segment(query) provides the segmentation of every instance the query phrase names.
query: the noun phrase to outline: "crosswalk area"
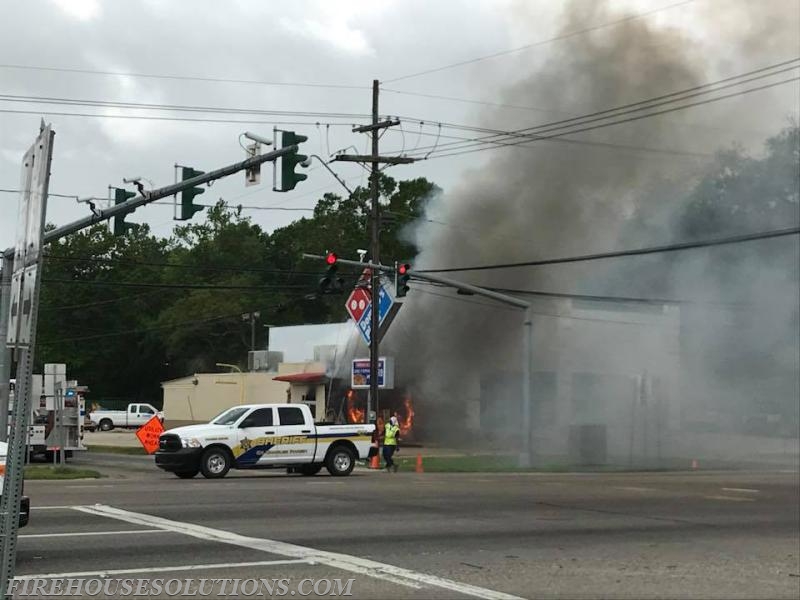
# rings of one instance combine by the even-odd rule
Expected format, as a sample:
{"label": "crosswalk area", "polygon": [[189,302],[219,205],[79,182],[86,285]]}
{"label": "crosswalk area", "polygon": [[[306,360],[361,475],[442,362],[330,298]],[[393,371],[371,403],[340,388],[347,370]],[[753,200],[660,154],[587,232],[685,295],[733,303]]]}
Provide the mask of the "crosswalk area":
{"label": "crosswalk area", "polygon": [[[434,593],[437,598],[468,598],[511,599],[515,596],[473,585],[368,559],[265,538],[252,536],[102,504],[37,506],[30,526],[20,534],[15,593],[14,597],[48,597],[58,581],[85,579],[94,587],[99,578],[107,587],[101,596],[122,597],[133,594],[139,580],[149,580],[145,588],[147,597],[166,598],[188,595],[216,597],[225,594],[258,597],[337,597],[370,598],[389,594],[394,598],[427,598]],[[95,587],[81,589],[82,597],[91,597]],[[78,591],[74,582],[72,592]]]}

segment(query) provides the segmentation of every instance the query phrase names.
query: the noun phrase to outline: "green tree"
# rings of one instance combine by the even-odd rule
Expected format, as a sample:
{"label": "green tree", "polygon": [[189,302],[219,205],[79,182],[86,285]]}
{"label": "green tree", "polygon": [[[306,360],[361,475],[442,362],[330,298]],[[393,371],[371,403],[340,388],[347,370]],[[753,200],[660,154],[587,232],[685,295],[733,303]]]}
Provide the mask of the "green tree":
{"label": "green tree", "polygon": [[[46,257],[40,314],[40,362],[66,362],[70,376],[91,387],[93,401],[161,401],[160,381],[214,368],[217,361],[245,366],[250,343],[250,323],[241,316],[258,310],[257,345],[263,347],[263,324],[279,325],[328,322],[344,318],[343,297],[317,297],[316,286],[324,267],[320,262],[300,260],[302,252],[322,253],[330,249],[352,258],[356,249],[369,247],[369,191],[360,187],[347,197],[325,193],[311,216],[274,231],[271,235],[222,200],[208,210],[204,221],[176,226],[170,239],[154,238],[145,224],[132,228],[125,236],[113,237],[106,225],[97,225],[50,246]],[[396,259],[412,259],[417,250],[405,238],[406,228],[423,214],[425,203],[436,188],[424,179],[398,182],[382,175],[380,183],[382,209],[388,217],[382,224],[382,255],[386,264]],[[353,284],[358,275],[355,271],[347,279]]]}

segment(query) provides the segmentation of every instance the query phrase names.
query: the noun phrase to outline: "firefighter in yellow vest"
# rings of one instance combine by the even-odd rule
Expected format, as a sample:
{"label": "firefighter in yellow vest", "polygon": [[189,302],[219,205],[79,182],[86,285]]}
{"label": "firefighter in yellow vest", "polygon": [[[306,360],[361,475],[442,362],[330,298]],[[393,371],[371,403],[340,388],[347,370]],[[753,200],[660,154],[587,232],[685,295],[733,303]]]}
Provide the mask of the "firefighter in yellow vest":
{"label": "firefighter in yellow vest", "polygon": [[398,449],[398,445],[400,437],[400,429],[398,423],[397,417],[392,416],[389,421],[385,426],[383,446],[383,456],[387,472],[397,472],[398,466],[394,463],[393,456]]}

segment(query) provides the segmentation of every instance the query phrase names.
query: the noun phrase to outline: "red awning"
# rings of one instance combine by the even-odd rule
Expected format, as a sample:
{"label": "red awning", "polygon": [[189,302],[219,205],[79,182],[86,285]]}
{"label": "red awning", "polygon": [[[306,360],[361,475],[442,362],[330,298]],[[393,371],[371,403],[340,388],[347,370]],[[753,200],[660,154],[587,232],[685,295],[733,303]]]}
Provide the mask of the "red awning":
{"label": "red awning", "polygon": [[300,373],[275,376],[273,380],[292,383],[304,383],[308,384],[315,383],[324,383],[327,379],[325,372],[308,372],[306,373]]}

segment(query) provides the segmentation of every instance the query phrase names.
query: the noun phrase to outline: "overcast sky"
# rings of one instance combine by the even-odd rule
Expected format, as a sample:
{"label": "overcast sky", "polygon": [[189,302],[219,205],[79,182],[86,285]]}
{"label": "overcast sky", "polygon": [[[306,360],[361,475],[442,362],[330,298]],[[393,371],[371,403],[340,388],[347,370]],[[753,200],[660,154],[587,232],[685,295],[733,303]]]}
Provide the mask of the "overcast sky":
{"label": "overcast sky", "polygon": [[[390,82],[396,78],[546,39],[559,33],[561,3],[554,1],[468,0],[274,1],[144,0],[134,1],[68,0],[28,0],[5,5],[0,26],[0,95],[289,111],[369,113],[371,79],[379,78],[387,89],[497,102],[500,90],[516,82],[523,66],[546,60],[549,45],[426,75]],[[349,132],[354,118],[339,119],[174,112],[9,101],[0,97],[0,189],[18,188],[21,158],[35,136],[42,115],[56,130],[51,193],[106,197],[108,184],[121,185],[123,177],[143,176],[158,187],[172,182],[175,162],[207,171],[244,158],[237,137],[247,129],[270,136],[273,124],[286,120],[307,122],[289,127],[310,137],[304,149],[324,156],[352,144],[364,153],[367,137]],[[383,91],[380,113],[403,116],[403,126],[386,134],[382,143],[388,153],[432,143],[437,121],[485,124],[480,105]],[[272,192],[270,182],[246,189],[243,174],[230,177],[209,188],[199,200],[207,204],[221,198],[248,206],[310,208],[324,191],[342,191],[329,174],[315,164],[307,181],[288,194]],[[396,178],[425,176],[447,189],[456,183],[460,175],[487,160],[486,152],[393,168]],[[697,16],[718,0],[699,0],[645,17],[655,24],[676,25],[702,39],[710,31]],[[168,235],[173,225],[171,206],[153,206],[138,210],[129,220],[148,223],[158,235]],[[11,193],[0,193],[0,248],[13,243],[18,197]],[[51,197],[47,220],[60,225],[89,211],[68,198]],[[364,87],[351,89],[183,80],[134,76],[121,73]],[[305,213],[248,209],[254,220],[271,230]],[[65,116],[66,112],[86,114],[237,120],[249,123],[228,123]],[[530,110],[507,109],[498,117],[506,126],[524,126],[536,121]],[[611,3],[616,10],[649,11],[677,2],[625,0]],[[357,164],[334,166],[353,186],[365,181]],[[10,65],[108,72],[104,75],[19,68]],[[761,65],[730,65],[731,74]],[[559,107],[541,107],[555,113]]]}

